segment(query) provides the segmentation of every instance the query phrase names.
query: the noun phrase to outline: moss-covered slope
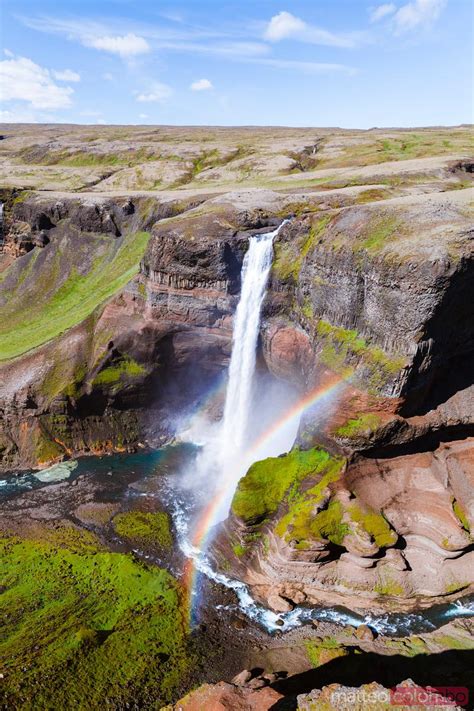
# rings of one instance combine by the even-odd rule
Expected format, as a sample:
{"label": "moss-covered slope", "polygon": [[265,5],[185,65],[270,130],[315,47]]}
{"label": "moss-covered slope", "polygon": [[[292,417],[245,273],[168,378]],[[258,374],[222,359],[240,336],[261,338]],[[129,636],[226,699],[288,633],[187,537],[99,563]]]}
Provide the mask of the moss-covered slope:
{"label": "moss-covered slope", "polygon": [[78,233],[72,231],[56,237],[42,250],[36,248],[18,259],[1,275],[0,290],[0,305],[3,317],[0,326],[0,360],[7,360],[20,355],[52,339],[84,320],[101,304],[124,287],[137,272],[150,235],[144,231],[115,238],[108,235]]}
{"label": "moss-covered slope", "polygon": [[45,540],[3,539],[0,544],[2,567],[1,585],[4,591],[0,603],[4,624],[0,651],[4,661],[1,697],[4,705],[13,708],[30,708],[32,703],[36,709],[63,708],[91,709],[103,707],[106,702],[116,708],[130,703],[158,707],[170,701],[187,673],[190,661],[186,650],[185,623],[180,610],[180,594],[175,580],[166,571],[141,565],[125,554],[113,553],[103,548],[91,534],[59,529]]}

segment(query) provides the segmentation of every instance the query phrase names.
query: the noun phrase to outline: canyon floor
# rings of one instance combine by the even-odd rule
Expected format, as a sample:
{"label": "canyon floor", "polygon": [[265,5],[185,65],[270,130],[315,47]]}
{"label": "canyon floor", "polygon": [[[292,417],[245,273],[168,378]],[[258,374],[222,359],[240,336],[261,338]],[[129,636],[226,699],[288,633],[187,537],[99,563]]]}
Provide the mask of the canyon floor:
{"label": "canyon floor", "polygon": [[[3,232],[0,247],[0,494],[2,640],[1,645],[2,703],[9,708],[71,708],[279,709],[342,708],[352,687],[379,693],[375,708],[393,708],[383,695],[396,684],[469,687],[472,701],[474,556],[474,338],[473,127],[356,130],[324,128],[18,125],[3,124],[0,143],[0,199],[3,203]],[[255,462],[239,483],[227,521],[215,533],[209,553],[216,571],[244,582],[259,605],[284,618],[300,608],[353,610],[357,624],[316,619],[294,629],[268,632],[244,614],[231,591],[203,578],[199,616],[190,623],[186,562],[177,545],[177,527],[161,482],[180,467],[180,449],[162,447],[175,439],[184,418],[197,411],[213,423],[222,415],[224,384],[232,346],[232,320],[239,299],[242,263],[251,236],[273,229],[290,217],[274,241],[274,259],[262,312],[257,358],[258,389],[253,427],[263,435],[273,422],[259,412],[273,388],[289,388],[302,414],[295,445],[287,455]],[[399,621],[392,628],[358,623],[368,615]]]}

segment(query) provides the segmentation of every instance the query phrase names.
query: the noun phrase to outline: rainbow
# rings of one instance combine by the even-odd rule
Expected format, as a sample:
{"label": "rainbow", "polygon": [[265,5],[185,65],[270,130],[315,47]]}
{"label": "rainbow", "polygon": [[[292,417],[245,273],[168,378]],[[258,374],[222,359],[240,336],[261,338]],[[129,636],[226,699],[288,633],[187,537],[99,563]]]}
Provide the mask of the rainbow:
{"label": "rainbow", "polygon": [[[209,542],[212,529],[217,523],[223,519],[227,511],[223,511],[223,507],[228,501],[229,491],[227,486],[219,489],[207,506],[202,512],[192,534],[191,543],[193,554],[186,563],[183,575],[183,582],[187,595],[187,609],[189,621],[191,622],[194,609],[194,601],[197,596],[199,577],[199,572],[198,560],[205,550]],[[345,387],[346,383],[342,378],[338,377],[315,388],[293,405],[281,418],[276,421],[262,434],[258,438],[247,451],[243,458],[251,463],[259,459],[259,452],[278,437],[279,433],[292,422],[296,424],[306,410],[334,397]]]}

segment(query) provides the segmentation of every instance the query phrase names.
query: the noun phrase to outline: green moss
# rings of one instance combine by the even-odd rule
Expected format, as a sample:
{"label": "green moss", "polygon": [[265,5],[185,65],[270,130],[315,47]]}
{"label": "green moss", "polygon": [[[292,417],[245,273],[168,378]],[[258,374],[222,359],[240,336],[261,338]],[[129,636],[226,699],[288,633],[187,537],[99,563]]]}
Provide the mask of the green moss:
{"label": "green moss", "polygon": [[312,666],[316,668],[333,660],[339,657],[348,655],[349,653],[347,649],[336,640],[333,638],[326,638],[322,641],[309,639],[304,641],[305,646],[308,659]]}
{"label": "green moss", "polygon": [[246,550],[246,549],[242,544],[238,543],[239,544],[235,544],[231,547],[235,555],[240,558],[241,557],[245,554]]}
{"label": "green moss", "polygon": [[356,200],[356,204],[364,204],[370,202],[387,199],[389,196],[389,192],[384,189],[377,189],[369,189],[362,191],[357,195]]}
{"label": "green moss", "polygon": [[306,297],[303,302],[302,306],[301,307],[301,311],[307,320],[311,322],[314,318],[314,311],[313,306],[310,299]]}
{"label": "green moss", "polygon": [[455,515],[461,524],[464,529],[470,534],[470,527],[469,522],[466,515],[464,511],[456,499],[452,499],[452,505],[453,511]]}
{"label": "green moss", "polygon": [[292,540],[296,541],[296,547],[305,550],[308,546],[306,542],[310,539],[320,539],[324,537],[323,532],[331,528],[330,535],[338,539],[346,533],[346,528],[340,519],[341,512],[338,507],[332,507],[330,512],[325,514],[316,521],[316,508],[323,503],[328,491],[329,484],[338,480],[341,474],[343,459],[332,457],[326,452],[327,456],[324,463],[315,474],[319,474],[320,478],[313,486],[304,491],[294,487],[288,497],[288,510],[275,527],[276,534],[288,541]]}
{"label": "green moss", "polygon": [[474,642],[470,639],[455,637],[451,635],[441,634],[439,635],[437,634],[433,636],[433,641],[440,645],[443,649],[472,650],[474,649]]}
{"label": "green moss", "polygon": [[[44,165],[53,165],[77,167],[109,167],[132,166],[138,163],[160,160],[161,156],[142,147],[143,148],[122,151],[115,153],[97,153],[90,151],[79,151],[69,152],[65,150],[59,151],[49,151],[41,158],[35,157],[34,163]],[[22,157],[25,162],[29,162],[30,149],[28,148],[22,153]]]}
{"label": "green moss", "polygon": [[40,385],[40,392],[50,400],[61,394],[74,398],[78,396],[87,372],[87,366],[83,363],[76,366],[69,361],[60,360],[54,361],[54,365],[47,373]]}
{"label": "green moss", "polygon": [[358,418],[350,419],[343,425],[338,428],[335,432],[336,436],[349,439],[357,437],[361,435],[366,435],[378,428],[381,421],[379,416],[375,413],[363,413]]}
{"label": "green moss", "polygon": [[316,326],[316,332],[320,342],[320,359],[325,366],[347,378],[353,374],[355,365],[362,367],[361,382],[365,389],[369,386],[369,391],[376,394],[388,383],[392,381],[395,376],[401,369],[405,362],[404,358],[396,356],[392,357],[387,355],[384,351],[376,346],[369,345],[364,338],[359,335],[357,331],[335,326],[321,319]]}
{"label": "green moss", "polygon": [[391,529],[389,524],[383,515],[365,507],[363,509],[359,504],[355,503],[350,505],[348,510],[353,521],[359,524],[367,532],[378,547],[385,548],[395,544],[398,538],[396,533]]}
{"label": "green moss", "polygon": [[395,596],[403,596],[404,592],[402,585],[393,580],[387,573],[379,574],[379,579],[377,583],[374,587],[374,591],[380,595],[397,597]]}
{"label": "green moss", "polygon": [[278,279],[285,282],[289,280],[297,282],[302,262],[302,257],[297,251],[295,254],[295,246],[287,242],[277,242],[274,247],[274,257],[272,269]]}
{"label": "green moss", "polygon": [[306,550],[311,548],[311,541],[328,541],[341,546],[346,535],[356,534],[358,528],[363,528],[380,549],[396,544],[397,536],[383,515],[356,501],[350,504],[347,508],[338,500],[331,497],[331,484],[338,480],[342,472],[342,459],[332,458],[321,477],[312,487],[302,490],[301,484],[291,488],[286,498],[288,509],[275,526],[275,533],[289,543],[291,542],[297,550]]}
{"label": "green moss", "polygon": [[53,524],[42,526],[39,532],[36,528],[32,528],[31,535],[28,530],[24,535],[24,539],[33,543],[37,543],[46,544],[54,548],[65,548],[74,553],[94,553],[105,550],[97,536],[88,530],[79,528],[69,523],[61,524]]}
{"label": "green moss", "polygon": [[22,203],[32,194],[31,191],[25,190],[17,194],[14,198],[12,202],[12,206],[17,205]]}
{"label": "green moss", "polygon": [[168,549],[172,548],[173,540],[170,525],[170,519],[167,513],[163,512],[152,513],[136,511],[129,511],[131,512],[120,513],[115,516],[113,520],[113,525],[118,535],[122,537],[136,542],[142,545],[150,545],[157,544],[162,547]]}
{"label": "green moss", "polygon": [[381,215],[371,220],[364,230],[363,238],[359,246],[369,252],[376,252],[381,250],[385,245],[388,240],[394,236],[396,232],[400,230],[401,226],[400,222],[396,217],[389,215]]}
{"label": "green moss", "polygon": [[384,643],[388,649],[407,657],[414,657],[420,654],[426,654],[430,653],[430,649],[424,639],[418,636],[414,636],[401,639],[386,639]]}
{"label": "green moss", "polygon": [[38,430],[36,437],[34,452],[37,464],[45,464],[60,458],[64,455],[64,449],[57,443],[45,434],[42,430]]}
{"label": "green moss", "polygon": [[0,653],[3,660],[1,702],[9,708],[30,708],[32,698],[36,709],[74,708],[80,711],[93,708],[123,708],[129,704],[156,709],[172,700],[190,665],[186,647],[185,624],[180,609],[180,598],[175,581],[166,571],[141,565],[127,555],[107,552],[89,547],[78,552],[50,543],[9,539],[0,543],[2,566],[1,584],[4,588],[0,601],[3,629]]}
{"label": "green moss", "polygon": [[464,589],[462,588],[468,587],[469,583],[467,582],[455,581],[450,582],[452,583],[447,584],[445,590],[446,594],[450,594],[458,591]]}
{"label": "green moss", "polygon": [[253,464],[245,476],[240,481],[232,503],[232,510],[234,514],[249,523],[259,522],[277,510],[285,495],[291,487],[297,485],[308,475],[324,471],[329,467],[333,467],[336,461],[339,469],[342,460],[335,460],[325,450],[317,448],[305,451],[295,448],[288,454],[280,457],[267,459]]}
{"label": "green moss", "polygon": [[[13,264],[9,268],[19,279],[26,268],[27,274],[21,289],[16,297],[11,299],[3,310],[4,316],[0,325],[0,360],[13,358],[46,342],[87,318],[101,304],[122,288],[136,273],[150,236],[147,232],[141,232],[113,240],[97,236],[98,244],[93,247],[96,257],[90,262],[91,243],[79,243],[73,256],[62,264],[61,275],[62,282],[54,284],[51,280],[50,264],[43,260],[41,267],[34,263],[36,250],[22,258],[21,264]],[[87,263],[91,263],[86,273],[82,273],[83,265],[79,268],[79,261]],[[2,284],[2,288],[8,288],[8,274]],[[49,284],[50,288],[45,291],[44,284]]]}
{"label": "green moss", "polygon": [[114,363],[98,373],[98,374],[93,381],[93,385],[97,386],[102,385],[115,385],[128,379],[140,377],[147,372],[145,367],[138,363],[129,356],[123,356],[120,360]]}
{"label": "green moss", "polygon": [[[342,519],[343,515],[343,508],[340,502],[336,500],[332,500],[328,505],[327,509],[320,511],[310,523],[309,530],[312,537],[316,539],[326,539],[337,545],[341,545],[345,536],[350,532],[350,528],[347,523],[343,523]],[[295,528],[293,532],[297,537],[302,533]]]}
{"label": "green moss", "polygon": [[272,268],[278,279],[282,281],[286,281],[290,280],[297,283],[302,264],[304,259],[326,228],[330,220],[330,216],[324,215],[313,222],[307,234],[303,234],[293,241],[277,242],[274,247],[275,256]]}

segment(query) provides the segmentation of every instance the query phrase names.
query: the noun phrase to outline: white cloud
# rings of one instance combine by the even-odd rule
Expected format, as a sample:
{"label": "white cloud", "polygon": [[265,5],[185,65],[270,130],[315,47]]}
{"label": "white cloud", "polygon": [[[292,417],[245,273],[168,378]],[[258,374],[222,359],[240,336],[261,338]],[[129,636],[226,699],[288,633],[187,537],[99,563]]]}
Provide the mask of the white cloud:
{"label": "white cloud", "polygon": [[106,123],[107,123],[105,119],[97,119],[96,123],[100,125],[106,125]]}
{"label": "white cloud", "polygon": [[190,86],[191,90],[196,91],[203,91],[213,89],[213,86],[210,80],[204,78],[193,82]]}
{"label": "white cloud", "polygon": [[172,95],[173,91],[171,87],[163,83],[158,82],[154,82],[151,86],[151,90],[146,93],[139,93],[136,98],[140,102],[161,102],[166,100]]}
{"label": "white cloud", "polygon": [[267,59],[256,59],[251,62],[283,69],[297,70],[307,74],[325,74],[337,72],[349,75],[353,75],[357,73],[357,69],[346,65],[334,63],[322,63],[309,61],[291,60]]}
{"label": "white cloud", "polygon": [[66,108],[72,105],[71,96],[74,92],[72,88],[60,86],[54,83],[51,72],[45,68],[24,57],[16,57],[16,58],[0,61],[0,83],[2,87],[2,96],[4,101],[13,101],[18,100],[27,102],[31,108],[52,110]]}
{"label": "white cloud", "polygon": [[84,18],[78,19],[70,18],[66,19],[56,16],[30,16],[17,18],[25,25],[37,31],[60,35],[89,47],[93,47],[118,54],[120,48],[122,57],[131,57],[132,51],[136,54],[154,49],[169,51],[196,53],[227,57],[233,59],[250,56],[263,56],[269,54],[271,50],[266,43],[244,39],[241,33],[234,33],[211,28],[179,26],[171,28],[155,24],[125,25],[123,21],[110,18],[107,25]]}
{"label": "white cloud", "polygon": [[9,58],[13,58],[14,57],[14,53],[10,50],[6,48],[4,48],[3,52],[5,53],[3,54]]}
{"label": "white cloud", "polygon": [[62,71],[53,71],[52,73],[55,79],[62,81],[79,82],[81,79],[80,74],[71,70],[67,69]]}
{"label": "white cloud", "polygon": [[10,110],[0,110],[0,122],[9,123],[37,123],[39,120],[36,114],[29,110],[15,109]]}
{"label": "white cloud", "polygon": [[265,32],[265,38],[271,41],[276,41],[290,37],[291,37],[306,31],[307,26],[305,22],[286,11],[283,11],[272,17]]}
{"label": "white cloud", "polygon": [[132,33],[121,36],[86,36],[81,39],[82,43],[86,46],[118,55],[123,58],[134,56],[146,53],[150,51],[150,46],[144,38]]}
{"label": "white cloud", "polygon": [[399,34],[403,32],[413,30],[420,27],[426,27],[432,24],[438,18],[446,4],[446,0],[414,0],[399,8],[394,17],[395,27],[395,31]]}
{"label": "white cloud", "polygon": [[394,13],[397,9],[396,5],[392,3],[385,3],[371,9],[370,18],[370,22],[374,23],[379,21],[385,17],[389,15]]}
{"label": "white cloud", "polygon": [[108,72],[102,74],[102,78],[107,81],[114,81],[114,78],[112,74]]}
{"label": "white cloud", "polygon": [[140,119],[145,119],[149,117],[149,115],[145,113],[140,113],[139,116]]}
{"label": "white cloud", "polygon": [[297,17],[286,11],[282,11],[272,17],[267,26],[264,33],[264,38],[272,42],[276,42],[286,39],[295,39],[304,42],[329,46],[346,47],[354,47],[360,40],[360,36],[358,33],[346,34],[335,34],[328,31],[309,24]]}

